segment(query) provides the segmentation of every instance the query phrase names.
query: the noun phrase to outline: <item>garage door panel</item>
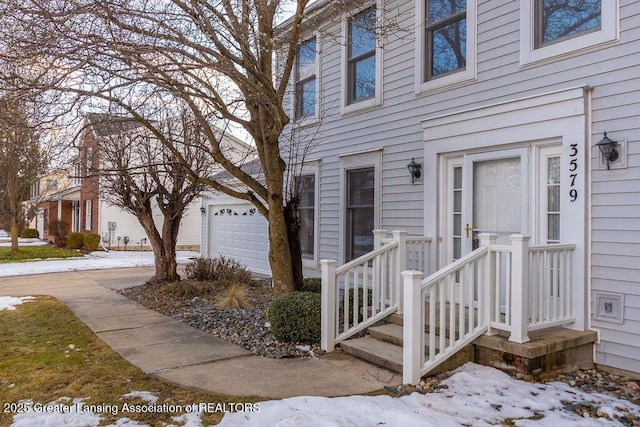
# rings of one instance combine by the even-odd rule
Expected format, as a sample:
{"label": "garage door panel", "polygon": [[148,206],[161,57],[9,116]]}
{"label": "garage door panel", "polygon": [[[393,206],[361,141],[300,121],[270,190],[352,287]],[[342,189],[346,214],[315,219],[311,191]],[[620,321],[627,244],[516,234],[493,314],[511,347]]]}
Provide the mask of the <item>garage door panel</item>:
{"label": "garage door panel", "polygon": [[268,260],[268,224],[265,218],[251,205],[212,206],[209,222],[210,231],[210,256],[220,256],[231,257],[252,271],[266,274],[270,274],[270,268]]}

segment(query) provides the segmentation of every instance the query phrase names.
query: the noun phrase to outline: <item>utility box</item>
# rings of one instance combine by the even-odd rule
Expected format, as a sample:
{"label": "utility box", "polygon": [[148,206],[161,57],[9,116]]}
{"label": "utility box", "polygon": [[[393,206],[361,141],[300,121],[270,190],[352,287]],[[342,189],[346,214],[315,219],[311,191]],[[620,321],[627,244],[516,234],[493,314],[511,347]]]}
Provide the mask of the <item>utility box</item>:
{"label": "utility box", "polygon": [[116,222],[108,222],[108,229],[110,230],[114,230],[118,227],[116,227]]}

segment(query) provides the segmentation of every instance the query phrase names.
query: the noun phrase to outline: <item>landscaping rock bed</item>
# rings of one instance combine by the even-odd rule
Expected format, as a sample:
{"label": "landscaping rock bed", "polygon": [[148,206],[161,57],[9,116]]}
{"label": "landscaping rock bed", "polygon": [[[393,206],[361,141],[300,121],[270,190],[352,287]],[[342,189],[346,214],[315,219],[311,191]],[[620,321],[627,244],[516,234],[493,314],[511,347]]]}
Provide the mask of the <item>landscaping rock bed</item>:
{"label": "landscaping rock bed", "polygon": [[193,296],[189,288],[206,285],[196,282],[184,280],[179,284],[151,285],[147,284],[118,291],[122,294],[136,301],[142,305],[227,341],[240,346],[258,355],[274,358],[313,357],[321,352],[319,345],[281,342],[276,340],[271,333],[266,314],[268,306],[273,298],[273,293],[269,280],[253,280],[248,286],[248,296],[254,308],[248,309],[221,310],[214,307],[215,295],[224,291],[214,288],[210,295]]}

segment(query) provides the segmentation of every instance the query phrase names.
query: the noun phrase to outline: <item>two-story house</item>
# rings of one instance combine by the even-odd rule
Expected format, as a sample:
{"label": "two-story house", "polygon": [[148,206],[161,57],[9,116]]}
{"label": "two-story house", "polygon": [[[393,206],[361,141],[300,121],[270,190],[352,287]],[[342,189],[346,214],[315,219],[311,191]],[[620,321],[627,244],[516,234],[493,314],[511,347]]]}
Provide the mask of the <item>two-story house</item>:
{"label": "two-story house", "polygon": [[[426,259],[418,268],[426,275],[442,272],[442,277],[420,278],[424,300],[453,306],[489,310],[485,330],[510,330],[512,341],[527,343],[532,330],[558,325],[578,331],[598,331],[593,360],[601,365],[640,373],[640,84],[640,2],[629,0],[552,1],[548,0],[390,0],[335,2],[321,0],[311,5],[299,49],[289,105],[295,131],[316,141],[306,161],[303,225],[308,274],[320,274],[322,258],[337,260],[336,287],[353,285],[380,304],[380,310],[410,312],[402,285],[373,292],[367,274],[387,275],[375,269],[377,257],[366,259],[359,270],[340,271],[340,266],[395,240],[372,229],[401,230],[423,238]],[[325,346],[333,349],[342,330],[332,331]],[[431,291],[444,277],[452,283],[450,288]],[[486,270],[492,284],[486,291],[480,276]],[[452,310],[441,321],[463,315]],[[525,288],[514,288],[515,280],[525,284]],[[329,308],[348,299],[336,299]]]}
{"label": "two-story house", "polygon": [[60,235],[70,231],[80,231],[80,181],[75,170],[58,170],[45,175],[32,184],[31,191],[30,204],[35,207],[32,218],[29,223],[29,227],[38,230],[41,239],[55,242]]}

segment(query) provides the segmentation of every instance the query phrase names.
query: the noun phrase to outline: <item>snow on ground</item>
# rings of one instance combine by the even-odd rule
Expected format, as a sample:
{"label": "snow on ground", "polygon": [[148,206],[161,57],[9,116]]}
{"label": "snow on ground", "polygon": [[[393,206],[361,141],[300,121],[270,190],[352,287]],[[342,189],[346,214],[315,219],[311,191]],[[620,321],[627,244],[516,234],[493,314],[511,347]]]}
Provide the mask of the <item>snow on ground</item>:
{"label": "snow on ground", "polygon": [[24,297],[20,297],[0,296],[0,310],[15,310],[15,306],[23,304],[25,302],[33,301],[36,297],[28,296]]}
{"label": "snow on ground", "polygon": [[[6,263],[0,264],[0,277],[72,271],[133,267],[150,266],[154,265],[153,253],[148,251],[112,251],[107,252],[97,251],[79,258],[44,260],[16,263]],[[179,264],[186,264],[192,259],[200,256],[199,252],[189,251],[177,251],[177,260]]]}
{"label": "snow on ground", "polygon": [[[247,426],[256,427],[318,427],[413,426],[488,426],[503,425],[510,420],[515,426],[546,426],[553,427],[571,425],[588,426],[605,426],[622,425],[616,418],[631,414],[640,418],[640,407],[629,402],[598,394],[588,394],[559,382],[540,384],[517,380],[498,370],[468,362],[441,383],[441,391],[424,395],[416,393],[398,398],[387,396],[355,396],[335,398],[313,397],[299,397],[248,405],[253,411],[226,414],[219,425],[225,427]],[[14,416],[14,426],[97,426],[100,421],[100,414],[88,410],[83,399],[64,398],[47,404],[54,407],[71,409],[68,413],[31,410]],[[177,426],[201,426],[201,414],[184,410],[172,418]],[[154,405],[151,393],[133,392],[122,397],[126,398],[144,396],[149,405]],[[113,426],[138,426],[142,425],[123,416]],[[578,414],[574,408],[592,408],[592,414],[588,417]],[[125,416],[122,404],[115,410]],[[36,404],[29,402],[32,408]]]}

